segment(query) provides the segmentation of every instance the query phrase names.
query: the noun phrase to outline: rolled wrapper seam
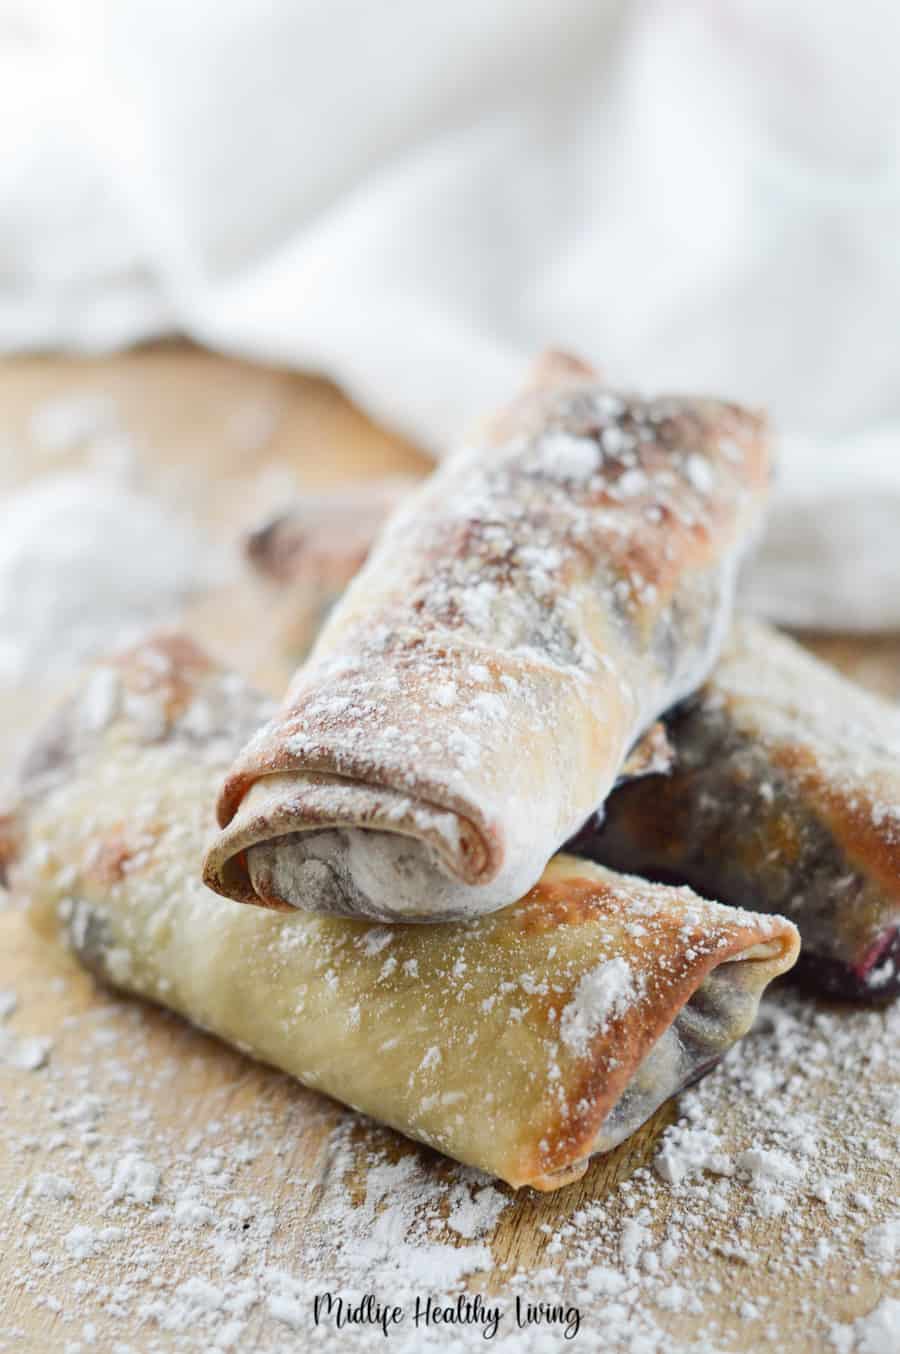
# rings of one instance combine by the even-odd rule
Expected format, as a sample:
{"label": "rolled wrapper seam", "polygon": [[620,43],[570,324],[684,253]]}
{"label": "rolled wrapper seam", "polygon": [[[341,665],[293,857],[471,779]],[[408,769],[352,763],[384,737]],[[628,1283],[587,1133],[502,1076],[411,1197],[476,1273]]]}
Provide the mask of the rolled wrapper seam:
{"label": "rolled wrapper seam", "polygon": [[277,914],[219,899],[200,883],[195,868],[209,824],[210,790],[247,722],[260,715],[257,699],[180,642],[164,637],[96,670],[34,752],[9,841],[11,881],[42,930],[62,927],[70,946],[93,971],[125,990],[162,1003],[239,1047],[421,1141],[517,1185],[551,1189],[581,1175],[591,1154],[621,1142],[664,1100],[709,1068],[751,1024],[761,990],[797,958],[797,932],[785,921],[720,907],[684,890],[654,885],[560,856],[528,895],[506,910],[458,924],[386,926],[301,912]]}
{"label": "rolled wrapper seam", "polygon": [[532,390],[486,428],[477,444],[452,458],[394,514],[363,569],[338,603],[277,716],[238,756],[218,799],[219,832],[206,856],[205,881],[225,896],[276,908],[292,905],[390,920],[441,920],[484,913],[513,901],[535,883],[548,859],[612,790],[631,748],[662,711],[695,689],[710,672],[727,628],[736,570],[757,528],[768,483],[767,437],[762,419],[735,406],[707,400],[622,397],[602,388],[580,368],[552,366]]}

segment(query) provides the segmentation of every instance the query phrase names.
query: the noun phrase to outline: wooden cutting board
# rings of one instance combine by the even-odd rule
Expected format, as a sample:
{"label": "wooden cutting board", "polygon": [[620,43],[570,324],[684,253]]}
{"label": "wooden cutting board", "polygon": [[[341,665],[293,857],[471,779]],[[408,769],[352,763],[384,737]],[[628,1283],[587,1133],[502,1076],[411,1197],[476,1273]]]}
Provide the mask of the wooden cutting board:
{"label": "wooden cutting board", "polygon": [[[0,1212],[8,1239],[0,1251],[0,1350],[224,1349],[221,1309],[264,1253],[269,1287],[233,1323],[237,1349],[301,1349],[323,1333],[273,1290],[278,1266],[328,1281],[347,1201],[365,1202],[369,1172],[403,1160],[439,1214],[457,1178],[451,1165],[155,1010],[105,994],[65,956],[40,941],[17,912],[0,910],[0,990],[15,990],[19,1003],[6,1028],[51,1041],[47,1065],[36,1070],[0,1067]],[[55,399],[94,392],[110,400],[151,485],[179,486],[209,532],[228,543],[248,524],[248,506],[276,497],[287,468],[301,486],[394,473],[422,473],[430,463],[405,441],[375,428],[326,383],[210,355],[181,345],[165,345],[112,359],[19,359],[0,366],[0,492],[86,460],[88,446],[34,444],[35,413]],[[809,1311],[826,1306],[843,1323],[871,1310],[886,1285],[852,1253],[838,1254],[816,1269],[771,1283],[778,1261],[776,1231],[759,1226],[753,1266],[718,1251],[706,1263],[703,1311],[654,1309],[652,1330],[676,1342],[714,1331],[717,1350],[820,1350]],[[591,1228],[622,1229],[619,1185],[650,1161],[677,1108],[668,1105],[618,1151],[594,1162],[583,1181],[547,1197],[526,1191],[510,1201],[477,1243],[489,1247],[493,1266],[472,1275],[470,1290],[511,1296],[510,1275],[519,1270],[541,1298],[563,1290],[571,1256],[591,1251]],[[210,1188],[218,1200],[250,1199],[253,1216],[239,1225],[256,1247],[231,1271],[211,1269],[211,1236],[222,1249],[232,1225],[152,1222],[152,1205],[120,1224],[126,1201],[110,1202],[110,1175],[139,1140],[168,1172],[157,1197],[188,1170],[181,1148],[213,1163]],[[265,596],[251,579],[240,577],[191,607],[189,622],[205,641],[274,692],[284,679],[284,661],[273,654]],[[900,696],[900,639],[820,638],[812,646],[863,682]],[[5,693],[3,735],[8,751],[56,694],[48,684]],[[606,1349],[611,1297],[602,1284],[580,1308],[582,1327],[572,1346],[557,1334],[545,1348]],[[225,1272],[207,1298],[172,1297],[196,1277]],[[735,1310],[737,1287],[749,1299],[765,1295],[765,1320]],[[421,1341],[443,1349],[454,1333],[433,1332]],[[450,1228],[445,1244],[463,1248],[473,1240]],[[187,1215],[192,1195],[188,1182],[179,1195]],[[332,1347],[350,1348],[355,1336],[343,1333]],[[154,1317],[153,1293],[164,1295]]]}

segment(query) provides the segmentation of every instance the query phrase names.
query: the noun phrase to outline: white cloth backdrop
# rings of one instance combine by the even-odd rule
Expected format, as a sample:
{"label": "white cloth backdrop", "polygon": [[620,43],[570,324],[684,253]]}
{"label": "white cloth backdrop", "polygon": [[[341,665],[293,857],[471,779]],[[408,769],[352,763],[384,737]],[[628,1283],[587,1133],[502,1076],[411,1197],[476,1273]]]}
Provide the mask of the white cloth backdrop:
{"label": "white cloth backdrop", "polygon": [[534,350],[551,342],[588,354],[618,383],[722,393],[772,407],[783,432],[781,488],[752,596],[775,617],[805,624],[900,627],[900,10],[894,0],[696,0],[620,3],[598,0],[457,0],[451,5],[344,0],[0,0],[0,346],[9,351],[50,345],[99,350],[174,329],[221,348],[329,373],[374,414],[440,450],[479,410],[509,393]]}

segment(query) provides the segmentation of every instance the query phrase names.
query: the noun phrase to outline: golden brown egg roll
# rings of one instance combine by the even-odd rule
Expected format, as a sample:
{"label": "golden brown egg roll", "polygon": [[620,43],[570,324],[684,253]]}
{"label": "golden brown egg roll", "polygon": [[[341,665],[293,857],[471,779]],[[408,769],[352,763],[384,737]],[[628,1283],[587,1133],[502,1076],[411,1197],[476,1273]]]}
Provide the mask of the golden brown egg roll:
{"label": "golden brown egg roll", "polygon": [[671,773],[628,785],[609,797],[604,820],[594,819],[570,844],[570,849],[618,868],[682,882],[734,904],[787,913],[798,925],[804,946],[796,974],[821,992],[851,999],[887,998],[900,992],[900,711],[862,689],[765,624],[745,620],[736,625],[727,649],[707,686],[665,720],[674,758]]}
{"label": "golden brown egg roll", "polygon": [[73,950],[95,973],[118,988],[161,1003],[229,1042],[411,1136],[511,1183],[550,1189],[579,1177],[592,1153],[613,1148],[681,1087],[700,1076],[750,1027],[762,989],[795,961],[798,941],[790,922],[717,906],[685,890],[649,884],[572,858],[557,857],[525,898],[495,914],[453,924],[386,926],[297,910],[280,914],[223,900],[201,884],[199,869],[214,787],[246,726],[260,715],[258,699],[181,638],[155,639],[96,669],[38,744],[23,777],[21,800],[4,833],[9,879],[41,928],[61,930]]}
{"label": "golden brown egg roll", "polygon": [[359,573],[332,612],[307,663],[297,672],[281,711],[240,753],[219,795],[219,832],[206,858],[206,882],[225,896],[276,908],[290,906],[388,920],[436,921],[481,914],[511,903],[534,885],[552,854],[605,798],[619,777],[628,751],[663,710],[702,683],[716,658],[728,619],[735,572],[758,523],[770,473],[764,419],[735,406],[711,400],[623,396],[605,389],[582,363],[558,360],[542,367],[530,389],[400,505]]}

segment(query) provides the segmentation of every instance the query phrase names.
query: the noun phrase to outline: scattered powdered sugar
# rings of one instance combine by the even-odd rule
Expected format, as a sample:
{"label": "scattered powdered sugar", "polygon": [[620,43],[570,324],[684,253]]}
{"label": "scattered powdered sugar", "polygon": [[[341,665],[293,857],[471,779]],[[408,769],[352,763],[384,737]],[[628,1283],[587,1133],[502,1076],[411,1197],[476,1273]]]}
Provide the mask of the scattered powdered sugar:
{"label": "scattered powdered sugar", "polygon": [[34,1195],[38,1197],[55,1199],[57,1201],[65,1201],[75,1197],[75,1188],[71,1180],[54,1174],[41,1172],[35,1178],[32,1186]]}
{"label": "scattered powdered sugar", "polygon": [[848,1325],[834,1324],[829,1333],[830,1343],[838,1354],[895,1354],[900,1347],[900,1299],[884,1299],[872,1312]]}
{"label": "scattered powdered sugar", "polygon": [[725,1150],[721,1135],[701,1126],[693,1127],[687,1124],[678,1124],[668,1130],[654,1162],[656,1172],[673,1186],[707,1173],[728,1177],[734,1174],[734,1164]]}
{"label": "scattered powdered sugar", "polygon": [[[409,1319],[386,1340],[377,1326],[342,1332],[312,1323],[313,1299],[327,1289],[359,1301],[367,1292],[410,1309],[419,1295],[448,1305],[481,1294],[508,1314],[493,1347],[514,1354],[549,1354],[571,1346],[544,1325],[517,1331],[510,1311],[517,1298],[579,1304],[584,1320],[574,1348],[592,1354],[703,1354],[746,1350],[816,1354],[829,1343],[841,1354],[895,1354],[900,1344],[900,1301],[886,1293],[897,1282],[896,1155],[900,1092],[897,1082],[898,1010],[835,1012],[781,992],[767,1001],[760,1028],[679,1103],[680,1120],[663,1134],[656,1159],[606,1198],[600,1162],[583,1184],[547,1197],[512,1193],[220,1048],[161,1012],[100,995],[86,1011],[75,999],[57,1034],[53,1060],[40,1077],[26,1075],[46,1062],[50,1039],[0,1029],[0,1047],[13,1050],[1,1075],[0,1132],[5,1242],[0,1261],[0,1349],[26,1348],[25,1323],[39,1322],[47,1347],[155,1354],[251,1348],[265,1354],[316,1346],[415,1354],[432,1345],[446,1354],[484,1346],[480,1329],[420,1331]],[[619,959],[586,976],[563,1016],[563,1038],[578,1052],[636,996],[632,971]],[[62,409],[33,432],[40,444],[63,449],[103,433],[103,413]],[[101,548],[111,577],[99,581],[100,553],[90,565],[110,625],[120,624],[117,566],[142,570],[145,562],[122,554],[122,531]],[[122,695],[117,682],[100,680],[84,706],[83,719],[103,728]],[[80,616],[50,598],[63,649],[82,642]],[[583,447],[568,445],[554,455],[558,477],[588,472]],[[10,550],[0,544],[0,620],[10,606]],[[607,426],[601,439],[603,452],[627,453],[631,435]],[[388,928],[371,927],[361,943],[390,960]],[[0,995],[0,1018],[30,1016],[5,992]],[[27,671],[37,661],[31,649],[7,660],[7,671]],[[157,540],[147,553],[161,569],[167,555]],[[703,470],[687,467],[690,482],[703,495]],[[525,560],[537,588],[545,565]],[[169,569],[154,597],[171,596]],[[491,595],[475,604],[489,624]],[[32,525],[54,520],[53,513],[33,512]],[[12,523],[13,543],[24,540],[22,521]],[[849,1295],[846,1256],[856,1268]],[[270,436],[251,427],[247,443]]]}
{"label": "scattered powdered sugar", "polygon": [[579,1056],[586,1055],[593,1037],[604,1030],[610,1019],[622,1015],[639,994],[630,965],[622,956],[603,962],[582,977],[572,999],[563,1010],[560,1023],[561,1038],[565,1044]]}
{"label": "scattered powdered sugar", "polygon": [[715,477],[709,460],[702,456],[693,453],[688,455],[685,465],[686,474],[693,485],[701,494],[708,494],[713,488],[715,481]]}
{"label": "scattered powdered sugar", "polygon": [[753,1181],[758,1184],[768,1182],[785,1182],[794,1183],[800,1179],[803,1172],[799,1165],[783,1152],[750,1147],[738,1155],[735,1163],[738,1169],[746,1172]]}
{"label": "scattered powdered sugar", "polygon": [[773,1217],[782,1214],[788,1205],[788,1197],[783,1187],[796,1185],[804,1176],[804,1169],[801,1163],[780,1151],[752,1146],[738,1154],[735,1163],[737,1169],[748,1177],[756,1196],[757,1207],[762,1215]]}
{"label": "scattered powdered sugar", "polygon": [[160,1185],[160,1171],[153,1163],[135,1153],[128,1153],[116,1163],[109,1192],[110,1199],[115,1202],[128,1198],[140,1204],[150,1204],[156,1196]]}
{"label": "scattered powdered sugar", "polygon": [[52,1041],[49,1037],[39,1036],[20,1036],[3,1028],[0,1032],[0,1062],[14,1068],[31,1071],[38,1070],[46,1065],[52,1046]]}
{"label": "scattered powdered sugar", "polygon": [[[900,1275],[897,1268],[896,1054],[900,1009],[834,1011],[784,990],[766,998],[758,1028],[729,1053],[717,1070],[679,1099],[679,1121],[664,1131],[652,1160],[604,1198],[605,1161],[596,1163],[582,1184],[545,1196],[509,1189],[423,1149],[208,1040],[161,1012],[102,994],[62,1019],[54,1061],[40,1078],[7,1070],[0,1133],[6,1245],[0,1257],[0,1348],[23,1348],[12,1329],[46,1331],[49,1347],[178,1354],[249,1348],[268,1354],[311,1348],[453,1354],[484,1348],[483,1331],[493,1309],[502,1313],[492,1348],[507,1354],[556,1354],[571,1347],[592,1354],[779,1354],[788,1346],[798,1354],[895,1354]],[[385,1338],[378,1324],[336,1330],[333,1320],[312,1321],[315,1298],[328,1291],[352,1304],[366,1299],[403,1306],[407,1318]],[[548,1324],[515,1327],[516,1300],[578,1307],[582,1322],[574,1343]],[[411,1319],[417,1297],[452,1312],[469,1302],[471,1325],[417,1327]],[[615,1007],[629,985],[620,973],[595,1011]],[[20,1097],[26,1098],[33,1137],[21,1131]],[[764,1084],[759,1068],[778,1069]],[[30,999],[15,1018],[27,1021]]]}
{"label": "scattered powdered sugar", "polygon": [[617,482],[617,489],[619,494],[627,498],[643,493],[647,490],[649,482],[645,472],[635,467],[627,470],[622,474]]}
{"label": "scattered powdered sugar", "polygon": [[94,1228],[83,1225],[76,1225],[63,1237],[63,1245],[71,1257],[76,1260],[84,1260],[97,1255],[100,1251],[109,1247],[112,1243],[122,1241],[126,1234],[122,1228],[113,1226]]}
{"label": "scattered powdered sugar", "polygon": [[106,666],[100,666],[87,679],[82,698],[80,714],[82,725],[87,732],[100,731],[109,725],[117,712],[121,695],[121,685],[119,676],[113,668]]}
{"label": "scattered powdered sugar", "polygon": [[537,443],[532,454],[534,462],[555,475],[567,480],[585,481],[596,473],[602,454],[596,441],[590,438],[574,436],[562,430],[553,430],[547,432]]}
{"label": "scattered powdered sugar", "polygon": [[465,1183],[453,1187],[450,1196],[450,1209],[446,1221],[448,1227],[462,1237],[470,1239],[482,1236],[491,1231],[509,1203],[509,1197],[491,1185],[485,1185],[472,1191]]}
{"label": "scattered powdered sugar", "polygon": [[370,927],[359,939],[358,944],[366,955],[376,955],[389,945],[394,937],[393,931],[387,926]]}
{"label": "scattered powdered sugar", "polygon": [[888,1275],[900,1267],[900,1213],[867,1231],[864,1237],[864,1247],[866,1255],[877,1267],[881,1274]]}
{"label": "scattered powdered sugar", "polygon": [[54,473],[38,479],[8,497],[4,506],[4,528],[0,542],[0,679],[15,681],[69,674],[85,658],[108,647],[146,625],[167,619],[188,596],[213,582],[220,568],[211,547],[202,541],[194,525],[162,501],[127,484],[119,475],[94,471]]}

